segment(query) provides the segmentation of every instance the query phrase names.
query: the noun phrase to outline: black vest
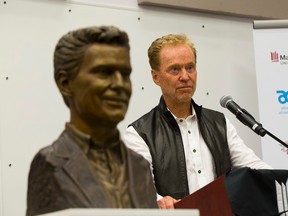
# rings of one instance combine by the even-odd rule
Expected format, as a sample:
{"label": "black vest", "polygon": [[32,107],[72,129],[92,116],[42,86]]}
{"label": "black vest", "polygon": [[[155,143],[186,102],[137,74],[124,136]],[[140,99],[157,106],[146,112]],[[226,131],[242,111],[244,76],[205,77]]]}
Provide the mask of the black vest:
{"label": "black vest", "polygon": [[[170,196],[176,199],[182,198],[189,194],[184,149],[180,130],[176,121],[170,112],[168,110],[162,96],[158,105],[149,112],[131,124],[148,146],[152,157],[154,179],[158,194],[162,196]],[[231,162],[229,149],[227,141],[225,116],[222,113],[198,106],[192,99],[191,101],[196,113],[201,134],[209,149],[213,157],[215,170],[217,177],[222,175],[231,170]]]}

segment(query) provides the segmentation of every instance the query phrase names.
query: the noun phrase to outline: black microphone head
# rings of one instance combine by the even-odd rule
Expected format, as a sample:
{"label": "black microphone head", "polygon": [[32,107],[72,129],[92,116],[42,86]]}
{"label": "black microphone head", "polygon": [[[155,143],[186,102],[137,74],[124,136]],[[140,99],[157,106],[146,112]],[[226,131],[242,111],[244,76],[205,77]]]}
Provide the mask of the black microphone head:
{"label": "black microphone head", "polygon": [[232,100],[233,100],[231,96],[229,95],[225,96],[227,95],[225,95],[221,97],[220,102],[221,106],[225,108],[227,107],[227,103]]}

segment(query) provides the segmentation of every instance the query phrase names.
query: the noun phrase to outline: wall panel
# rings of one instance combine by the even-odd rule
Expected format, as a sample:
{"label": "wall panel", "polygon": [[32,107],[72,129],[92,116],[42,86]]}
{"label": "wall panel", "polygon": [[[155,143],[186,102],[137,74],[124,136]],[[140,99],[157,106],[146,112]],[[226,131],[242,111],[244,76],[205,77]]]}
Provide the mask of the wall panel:
{"label": "wall panel", "polygon": [[231,94],[235,100],[245,107],[252,114],[258,118],[256,82],[253,47],[253,25],[251,19],[239,19],[178,10],[154,8],[129,9],[112,7],[91,6],[86,4],[78,4],[65,1],[41,0],[8,0],[0,3],[0,126],[1,196],[2,216],[25,215],[28,170],[33,156],[38,150],[54,141],[63,129],[65,123],[69,118],[69,112],[65,106],[53,80],[53,67],[52,63],[53,51],[57,41],[66,32],[75,28],[94,25],[115,25],[128,32],[131,41],[133,93],[126,119],[119,125],[119,129],[122,134],[128,124],[155,106],[158,102],[160,95],[160,90],[154,85],[150,76],[147,54],[147,49],[154,38],[170,33],[186,33],[195,43],[198,50],[198,88],[195,95],[195,100],[200,104],[224,112],[236,126],[240,134],[250,147],[255,150],[257,154],[261,157],[260,139],[251,131],[240,123],[228,112],[219,106],[219,99],[226,94]]}

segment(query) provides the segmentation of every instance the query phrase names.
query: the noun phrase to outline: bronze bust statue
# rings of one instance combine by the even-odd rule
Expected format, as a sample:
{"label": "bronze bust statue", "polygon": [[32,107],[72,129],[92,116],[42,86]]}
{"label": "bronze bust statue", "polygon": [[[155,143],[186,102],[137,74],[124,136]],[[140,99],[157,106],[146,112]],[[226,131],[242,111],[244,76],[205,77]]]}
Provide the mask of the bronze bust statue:
{"label": "bronze bust statue", "polygon": [[32,161],[29,173],[27,199],[27,216],[31,216],[69,208],[157,208],[156,194],[150,169],[148,162],[141,156],[126,147],[121,140],[117,126],[120,121],[124,119],[128,106],[131,93],[131,83],[130,76],[131,72],[129,39],[126,33],[113,26],[101,26],[77,29],[66,34],[61,38],[56,46],[54,54],[54,77],[59,90],[70,111],[70,121],[66,123],[64,130],[55,142],[39,151]]}

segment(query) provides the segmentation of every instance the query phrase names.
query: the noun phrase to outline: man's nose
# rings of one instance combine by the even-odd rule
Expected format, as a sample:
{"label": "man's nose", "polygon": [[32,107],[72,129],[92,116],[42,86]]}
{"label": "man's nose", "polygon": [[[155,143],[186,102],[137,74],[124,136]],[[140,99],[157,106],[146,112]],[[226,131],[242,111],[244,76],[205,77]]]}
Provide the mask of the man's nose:
{"label": "man's nose", "polygon": [[182,69],[181,70],[181,71],[179,75],[180,75],[179,78],[181,80],[188,80],[189,78],[188,71],[184,68]]}

